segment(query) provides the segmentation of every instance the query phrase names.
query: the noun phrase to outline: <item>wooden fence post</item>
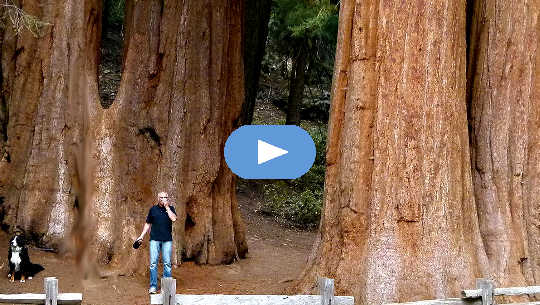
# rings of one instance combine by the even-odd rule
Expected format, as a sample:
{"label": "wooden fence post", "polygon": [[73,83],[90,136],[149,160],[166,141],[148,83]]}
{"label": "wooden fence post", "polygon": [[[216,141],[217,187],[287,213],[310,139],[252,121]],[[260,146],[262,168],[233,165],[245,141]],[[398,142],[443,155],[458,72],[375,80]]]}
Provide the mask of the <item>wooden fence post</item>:
{"label": "wooden fence post", "polygon": [[47,277],[44,279],[45,301],[45,305],[57,305],[58,287],[58,280],[54,277]]}
{"label": "wooden fence post", "polygon": [[161,278],[161,286],[163,301],[163,305],[176,305],[176,279],[175,279],[171,277]]}
{"label": "wooden fence post", "polygon": [[332,279],[326,278],[322,277],[324,278],[319,278],[319,287],[321,298],[321,305],[333,305],[335,304],[334,299],[334,280]]}
{"label": "wooden fence post", "polygon": [[482,301],[482,305],[493,305],[495,304],[494,293],[494,284],[492,280],[482,279],[477,279],[476,281],[477,289],[481,289],[482,290],[481,295]]}

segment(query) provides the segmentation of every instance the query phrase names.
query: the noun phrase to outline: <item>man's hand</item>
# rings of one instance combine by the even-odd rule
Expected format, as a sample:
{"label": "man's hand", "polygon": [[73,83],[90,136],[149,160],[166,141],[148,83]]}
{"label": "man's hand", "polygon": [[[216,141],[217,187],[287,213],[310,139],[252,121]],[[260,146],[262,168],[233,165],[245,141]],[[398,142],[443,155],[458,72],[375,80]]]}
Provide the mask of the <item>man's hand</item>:
{"label": "man's hand", "polygon": [[168,215],[171,220],[171,221],[175,222],[176,220],[176,216],[172,211],[169,206],[169,205],[168,201],[164,201],[164,203],[163,203],[165,208]]}

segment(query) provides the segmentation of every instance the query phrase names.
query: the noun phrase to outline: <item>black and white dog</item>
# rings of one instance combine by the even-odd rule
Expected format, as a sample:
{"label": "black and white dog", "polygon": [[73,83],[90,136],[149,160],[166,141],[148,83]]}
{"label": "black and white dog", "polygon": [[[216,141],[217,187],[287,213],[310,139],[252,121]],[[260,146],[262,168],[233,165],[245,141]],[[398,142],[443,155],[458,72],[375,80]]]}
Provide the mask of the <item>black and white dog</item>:
{"label": "black and white dog", "polygon": [[29,257],[25,239],[23,235],[17,234],[11,238],[9,247],[8,256],[8,260],[10,269],[8,275],[9,280],[12,282],[16,279],[20,279],[20,282],[25,282],[25,278],[31,279],[36,274],[45,269],[40,265],[31,263]]}

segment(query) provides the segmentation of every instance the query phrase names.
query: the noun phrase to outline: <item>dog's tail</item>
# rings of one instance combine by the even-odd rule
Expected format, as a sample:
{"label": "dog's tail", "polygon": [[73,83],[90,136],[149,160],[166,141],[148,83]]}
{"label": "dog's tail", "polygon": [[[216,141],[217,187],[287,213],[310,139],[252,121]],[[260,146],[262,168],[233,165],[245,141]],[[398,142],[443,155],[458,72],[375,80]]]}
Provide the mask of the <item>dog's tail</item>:
{"label": "dog's tail", "polygon": [[38,273],[44,270],[44,267],[38,264],[36,264],[30,263],[27,270],[28,270],[28,274],[29,276],[33,276]]}

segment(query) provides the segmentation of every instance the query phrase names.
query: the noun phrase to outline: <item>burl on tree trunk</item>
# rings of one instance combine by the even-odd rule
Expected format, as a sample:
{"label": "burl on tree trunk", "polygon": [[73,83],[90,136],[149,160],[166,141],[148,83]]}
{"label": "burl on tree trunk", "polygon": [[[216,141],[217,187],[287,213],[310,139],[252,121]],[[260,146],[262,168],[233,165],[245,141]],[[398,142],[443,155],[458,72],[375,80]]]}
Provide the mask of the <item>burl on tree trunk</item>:
{"label": "burl on tree trunk", "polygon": [[337,51],[332,90],[332,101],[327,154],[326,193],[318,240],[303,276],[296,289],[304,292],[312,289],[318,275],[335,278],[337,293],[355,296],[359,304],[375,304],[459,296],[460,289],[475,287],[475,278],[486,274],[488,265],[479,230],[471,175],[465,92],[466,70],[465,1],[349,1],[341,1]]}
{"label": "burl on tree trunk", "polygon": [[242,1],[127,1],[124,67],[118,95],[111,108],[101,109],[97,88],[97,71],[101,25],[101,1],[66,1],[49,1],[41,6],[24,3],[23,9],[51,24],[38,39],[25,33],[2,46],[2,60],[5,68],[2,90],[11,94],[7,98],[9,107],[8,144],[11,162],[0,163],[0,169],[10,177],[0,191],[5,200],[2,208],[5,224],[23,227],[43,244],[60,246],[76,224],[73,241],[80,246],[90,245],[86,256],[126,272],[147,270],[147,248],[133,254],[131,244],[141,231],[148,210],[156,201],[158,191],[168,191],[179,217],[174,226],[175,260],[189,259],[211,264],[228,263],[247,254],[245,231],[237,206],[234,177],[225,164],[222,151],[226,138],[238,123],[243,99],[242,30]]}

